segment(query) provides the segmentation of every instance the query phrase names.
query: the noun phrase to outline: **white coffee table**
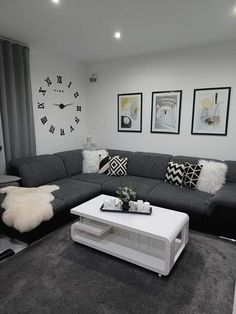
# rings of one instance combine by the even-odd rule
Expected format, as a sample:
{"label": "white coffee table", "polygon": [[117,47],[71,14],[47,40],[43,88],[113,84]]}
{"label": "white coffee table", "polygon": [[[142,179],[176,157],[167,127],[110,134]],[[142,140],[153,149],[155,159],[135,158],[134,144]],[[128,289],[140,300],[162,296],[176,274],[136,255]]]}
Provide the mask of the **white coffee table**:
{"label": "white coffee table", "polygon": [[189,218],[187,214],[158,207],[152,206],[152,215],[127,214],[111,212],[102,212],[100,209],[105,199],[109,199],[111,196],[102,194],[72,209],[70,213],[80,216],[80,221],[71,225],[71,235],[73,240],[80,243],[130,262],[158,273],[160,275],[168,275],[171,269],[177,260],[186,245],[188,241]]}

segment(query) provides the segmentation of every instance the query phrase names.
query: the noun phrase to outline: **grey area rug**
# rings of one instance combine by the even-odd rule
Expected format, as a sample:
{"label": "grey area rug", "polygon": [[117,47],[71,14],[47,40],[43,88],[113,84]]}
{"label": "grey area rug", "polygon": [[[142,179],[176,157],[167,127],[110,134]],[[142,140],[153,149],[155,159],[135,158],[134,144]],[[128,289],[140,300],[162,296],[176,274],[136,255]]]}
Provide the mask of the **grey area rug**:
{"label": "grey area rug", "polygon": [[198,233],[191,233],[189,243],[180,259],[169,276],[160,278],[154,273],[126,262],[73,242],[70,237],[70,226],[66,226],[0,264],[0,313],[51,313],[84,313],[88,314],[103,313],[134,313],[189,314],[202,313],[232,314],[235,281],[236,275],[236,249],[235,245],[216,238]]}

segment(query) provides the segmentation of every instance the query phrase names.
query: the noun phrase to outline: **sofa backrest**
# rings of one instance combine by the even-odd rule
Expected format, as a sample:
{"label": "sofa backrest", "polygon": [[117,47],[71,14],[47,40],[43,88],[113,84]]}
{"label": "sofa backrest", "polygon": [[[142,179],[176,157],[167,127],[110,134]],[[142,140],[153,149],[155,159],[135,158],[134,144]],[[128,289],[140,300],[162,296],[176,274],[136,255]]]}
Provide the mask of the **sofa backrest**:
{"label": "sofa backrest", "polygon": [[168,163],[172,156],[168,154],[151,153],[145,152],[134,152],[129,155],[128,164],[128,174],[130,175],[146,177],[162,180],[165,178],[165,175]]}
{"label": "sofa backrest", "polygon": [[226,175],[227,182],[236,182],[236,161],[229,160],[225,160],[227,161],[223,161],[227,164],[228,167],[227,176]]}
{"label": "sofa backrest", "polygon": [[41,155],[33,157],[25,158],[14,160],[10,163],[10,173],[14,173],[13,172],[21,177],[21,185],[27,187],[34,187],[49,183],[49,182],[53,181],[67,177],[67,173],[64,165],[62,160],[58,157],[53,155]]}
{"label": "sofa backrest", "polygon": [[60,157],[63,162],[67,172],[68,176],[70,176],[78,174],[82,172],[82,166],[83,162],[82,149],[76,149],[78,150],[73,150],[61,152],[60,152],[53,155],[56,156]]}
{"label": "sofa backrest", "polygon": [[111,149],[107,149],[107,150],[109,154],[109,156],[113,157],[114,156],[119,156],[123,158],[126,157],[130,158],[129,157],[131,153],[132,155],[132,152],[131,151],[123,150]]}
{"label": "sofa backrest", "polygon": [[221,160],[210,158],[198,157],[184,156],[180,155],[176,155],[171,158],[171,161],[178,163],[182,163],[187,162],[191,163],[195,164],[193,163],[198,163],[198,161],[202,159],[206,160],[210,160],[218,162],[222,162]]}

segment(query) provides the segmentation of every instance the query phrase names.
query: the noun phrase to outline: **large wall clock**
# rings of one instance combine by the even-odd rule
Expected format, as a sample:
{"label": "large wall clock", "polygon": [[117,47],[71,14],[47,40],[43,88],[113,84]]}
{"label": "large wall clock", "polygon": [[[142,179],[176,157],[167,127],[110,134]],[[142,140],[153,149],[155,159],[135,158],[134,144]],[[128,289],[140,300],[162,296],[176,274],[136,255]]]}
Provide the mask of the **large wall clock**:
{"label": "large wall clock", "polygon": [[80,120],[81,106],[79,102],[80,94],[72,82],[64,79],[60,74],[55,76],[48,76],[43,79],[43,82],[38,91],[38,97],[37,108],[40,113],[39,115],[41,123],[51,134],[57,134],[63,136],[73,133],[79,125]]}

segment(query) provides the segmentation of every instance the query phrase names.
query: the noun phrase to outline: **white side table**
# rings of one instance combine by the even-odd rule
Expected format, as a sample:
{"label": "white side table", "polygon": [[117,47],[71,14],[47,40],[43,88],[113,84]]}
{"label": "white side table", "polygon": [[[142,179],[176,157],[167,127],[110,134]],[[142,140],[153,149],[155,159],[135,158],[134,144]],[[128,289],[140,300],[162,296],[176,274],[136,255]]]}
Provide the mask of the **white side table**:
{"label": "white side table", "polygon": [[0,175],[0,188],[3,187],[10,185],[13,186],[19,186],[19,183],[18,182],[21,178],[17,176],[5,175]]}

